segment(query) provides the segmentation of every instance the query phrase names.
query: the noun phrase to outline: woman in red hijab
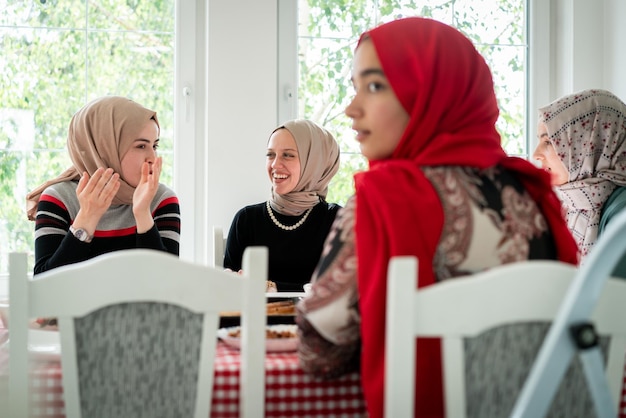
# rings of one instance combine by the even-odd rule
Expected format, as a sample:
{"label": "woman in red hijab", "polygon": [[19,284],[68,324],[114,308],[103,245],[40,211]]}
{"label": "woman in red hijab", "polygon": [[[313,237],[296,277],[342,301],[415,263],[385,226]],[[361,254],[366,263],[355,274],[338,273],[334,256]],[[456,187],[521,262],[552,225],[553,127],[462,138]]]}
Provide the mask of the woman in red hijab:
{"label": "woman in red hijab", "polygon": [[[362,153],[370,162],[369,170],[355,175],[356,193],[337,218],[314,276],[311,295],[299,304],[298,322],[301,334],[300,360],[305,370],[316,375],[329,378],[360,366],[364,396],[370,417],[383,417],[386,275],[390,257],[402,255],[416,255],[419,261],[418,287],[429,286],[439,281],[470,274],[502,264],[532,259],[557,259],[574,264],[577,260],[577,247],[562,217],[560,203],[551,188],[548,175],[525,160],[506,156],[495,125],[499,113],[490,70],[482,57],[467,38],[454,28],[433,20],[421,18],[405,18],[382,25],[363,34],[355,51],[352,78],[356,93],[345,113],[351,118]],[[415,416],[445,417],[442,385],[440,343],[438,339],[420,339],[417,358]]]}

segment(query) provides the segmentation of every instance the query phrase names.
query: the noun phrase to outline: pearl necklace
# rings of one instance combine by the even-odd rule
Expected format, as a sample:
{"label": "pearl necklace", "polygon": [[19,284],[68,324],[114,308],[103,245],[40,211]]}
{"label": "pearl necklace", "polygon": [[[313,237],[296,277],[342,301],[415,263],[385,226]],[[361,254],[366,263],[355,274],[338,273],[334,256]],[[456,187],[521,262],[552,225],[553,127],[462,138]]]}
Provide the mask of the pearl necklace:
{"label": "pearl necklace", "polygon": [[276,218],[272,210],[269,200],[266,203],[267,210],[270,217],[274,224],[278,227],[284,230],[291,231],[296,229],[302,225],[306,220],[308,216],[311,212],[313,208],[310,208],[306,211],[304,216],[295,224],[291,226],[287,226],[279,222]]}

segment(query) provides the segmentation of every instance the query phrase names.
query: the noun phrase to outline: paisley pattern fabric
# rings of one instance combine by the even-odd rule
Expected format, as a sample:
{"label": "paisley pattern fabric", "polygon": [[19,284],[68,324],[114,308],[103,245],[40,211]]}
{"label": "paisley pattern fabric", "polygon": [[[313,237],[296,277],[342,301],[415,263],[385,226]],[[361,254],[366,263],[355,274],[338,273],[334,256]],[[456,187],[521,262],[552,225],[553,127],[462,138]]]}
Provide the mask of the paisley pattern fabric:
{"label": "paisley pattern fabric", "polygon": [[202,322],[203,316],[173,305],[147,302],[115,305],[101,309],[75,320],[76,346],[82,416],[93,418],[129,417],[164,418],[194,416]]}
{"label": "paisley pattern fabric", "polygon": [[[445,222],[433,263],[437,281],[463,276],[506,263],[531,259],[552,259],[556,257],[553,240],[544,217],[533,200],[510,173],[498,167],[482,170],[474,168],[448,166],[444,167],[424,167],[424,173],[434,186],[442,203]],[[312,295],[298,303],[297,322],[299,326],[300,338],[299,355],[304,371],[323,378],[332,378],[358,369],[360,350],[360,316],[358,302],[357,262],[354,229],[356,202],[353,197],[339,213],[324,246],[320,262],[312,279]]]}
{"label": "paisley pattern fabric", "polygon": [[[439,194],[444,210],[445,223],[434,261],[436,281],[450,280],[498,265],[529,259],[550,259],[555,257],[554,244],[545,219],[532,199],[509,173],[498,167],[486,170],[461,167],[425,167],[424,172]],[[355,201],[353,197],[339,213],[324,246],[321,259],[313,278],[312,295],[298,303],[297,322],[300,334],[299,359],[305,371],[320,378],[332,379],[360,368],[360,317],[358,299],[354,225]],[[509,416],[549,327],[548,323],[523,323],[492,329],[476,337],[464,340],[467,417],[482,418]],[[580,361],[575,359],[564,378],[547,417],[587,417],[595,415]],[[607,341],[605,337],[601,342],[606,355]]]}

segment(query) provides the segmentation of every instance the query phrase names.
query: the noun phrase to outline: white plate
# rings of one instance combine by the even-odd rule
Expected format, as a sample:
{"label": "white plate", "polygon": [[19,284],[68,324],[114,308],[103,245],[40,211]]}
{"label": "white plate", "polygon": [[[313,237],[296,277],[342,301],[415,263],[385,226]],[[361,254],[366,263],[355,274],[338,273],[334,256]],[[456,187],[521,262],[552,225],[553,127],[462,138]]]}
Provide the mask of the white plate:
{"label": "white plate", "polygon": [[[297,351],[298,337],[293,338],[269,339],[266,338],[266,352],[280,352]],[[221,339],[229,346],[239,349],[240,347],[240,338],[230,336],[229,333],[238,329],[241,327],[231,327],[229,328],[222,328],[218,330],[217,335]],[[268,330],[281,331],[290,331],[295,334],[297,329],[297,325],[280,324],[275,325],[270,325],[266,327]]]}
{"label": "white plate", "polygon": [[307,294],[304,292],[270,292],[265,294],[267,298],[300,298],[305,296]]}
{"label": "white plate", "polygon": [[59,333],[58,331],[35,330],[31,329],[29,331],[28,350],[31,356],[36,359],[48,361],[53,360],[60,360],[61,348]]}

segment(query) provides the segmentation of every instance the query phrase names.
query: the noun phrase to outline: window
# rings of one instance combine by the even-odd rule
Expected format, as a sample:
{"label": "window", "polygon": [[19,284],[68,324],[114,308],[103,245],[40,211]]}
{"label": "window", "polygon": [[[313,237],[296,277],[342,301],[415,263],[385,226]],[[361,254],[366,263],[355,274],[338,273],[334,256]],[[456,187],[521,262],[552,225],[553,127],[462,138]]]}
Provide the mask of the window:
{"label": "window", "polygon": [[2,206],[2,218],[0,222],[0,242],[11,244],[1,246],[0,273],[7,271],[7,253],[11,251],[34,251],[34,225],[25,216],[25,196],[28,191],[65,170],[70,164],[66,148],[67,128],[72,115],[88,101],[103,95],[120,95],[127,96],[156,111],[162,128],[159,152],[164,158],[164,171],[160,181],[172,185],[173,164],[175,0],[149,1],[127,0],[113,0],[102,2],[80,0],[62,1],[3,1],[0,17],[0,36],[3,52],[0,56],[0,72],[3,87],[0,91],[0,167]]}
{"label": "window", "polygon": [[406,1],[390,0],[298,0],[298,41],[297,50],[299,65],[298,69],[296,117],[311,119],[328,128],[336,137],[342,150],[342,165],[340,171],[329,187],[328,201],[343,203],[353,193],[352,174],[366,167],[366,162],[360,154],[350,126],[350,120],[343,113],[350,100],[350,74],[353,51],[359,36],[362,32],[379,24],[399,17],[420,16],[432,18],[456,27],[470,38],[491,68],[500,109],[500,115],[497,126],[502,138],[503,147],[511,155],[528,157],[529,147],[526,132],[527,123],[526,119],[528,98],[527,77],[527,53],[528,47],[526,18],[528,5],[526,0],[454,0],[442,1],[410,0]]}
{"label": "window", "polygon": [[[330,187],[329,201],[343,203],[352,192],[352,173],[366,167],[353,138],[349,119],[342,113],[350,97],[349,71],[356,38],[362,31],[400,15],[427,15],[455,25],[471,36],[492,67],[502,114],[498,125],[509,153],[527,155],[526,123],[536,112],[526,112],[549,100],[548,70],[527,67],[526,53],[539,54],[533,65],[549,63],[549,42],[535,42],[529,52],[525,16],[532,10],[536,39],[549,39],[549,3],[536,0],[458,0],[454,1],[340,0],[257,0],[243,8],[235,2],[118,0],[97,1],[77,0],[7,0],[0,5],[0,36],[3,52],[0,56],[0,73],[3,87],[0,91],[0,196],[3,205],[0,223],[0,276],[6,271],[8,251],[33,251],[34,225],[25,219],[25,193],[69,166],[65,144],[69,119],[88,100],[106,94],[124,94],[157,111],[162,129],[160,151],[166,161],[162,182],[172,185],[181,199],[182,220],[181,257],[204,262],[210,253],[207,239],[214,224],[227,228],[237,208],[266,198],[266,178],[234,169],[235,163],[254,168],[263,154],[265,134],[278,122],[297,117],[311,118],[331,129],[342,146],[342,168]],[[534,76],[537,97],[528,99],[527,72]],[[249,51],[258,66],[250,74]],[[242,102],[245,110],[246,123],[241,125]],[[278,52],[276,48],[276,26],[278,22]]]}

